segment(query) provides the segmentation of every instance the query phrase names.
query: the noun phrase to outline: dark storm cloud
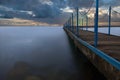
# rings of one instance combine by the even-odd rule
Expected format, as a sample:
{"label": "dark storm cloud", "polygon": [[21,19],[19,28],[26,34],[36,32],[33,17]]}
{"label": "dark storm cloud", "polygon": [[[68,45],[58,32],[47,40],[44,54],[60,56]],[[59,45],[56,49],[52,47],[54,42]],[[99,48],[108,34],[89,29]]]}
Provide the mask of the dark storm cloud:
{"label": "dark storm cloud", "polygon": [[105,6],[112,6],[113,7],[120,6],[120,0],[101,0],[100,3],[100,5]]}
{"label": "dark storm cloud", "polygon": [[70,7],[77,8],[75,7],[83,8],[81,7],[87,8],[91,6],[93,4],[94,0],[68,0],[68,4]]}
{"label": "dark storm cloud", "polygon": [[0,6],[0,13],[2,17],[9,18],[18,17],[18,18],[22,17],[26,17],[26,18],[34,16],[32,15],[34,14],[30,11],[16,10],[15,10],[12,8],[11,8],[4,6]]}
{"label": "dark storm cloud", "polygon": [[[63,9],[67,7],[74,8],[78,7],[81,8],[90,8],[93,3],[95,3],[95,0],[0,0],[0,16],[1,14],[8,17],[16,17],[30,19],[36,20],[40,19],[39,21],[44,21],[50,23],[54,21],[54,24],[56,21],[56,23],[60,22],[60,23],[65,21],[62,20],[66,20],[67,17],[65,17],[66,15],[67,14],[63,13],[61,9]],[[98,0],[100,1],[100,5],[107,5],[109,4],[115,7],[116,6],[120,5],[120,0]],[[47,20],[41,20],[40,18],[45,19]],[[7,8],[2,8],[5,7]],[[47,19],[50,18],[52,19]],[[51,20],[54,19],[56,20]],[[62,13],[62,17],[61,15]],[[29,13],[30,12],[32,13]],[[38,19],[35,19],[36,18]],[[60,20],[57,20],[58,19]]]}
{"label": "dark storm cloud", "polygon": [[48,17],[53,17],[61,13],[60,7],[61,8],[65,6],[64,4],[64,0],[50,0],[52,1],[48,0],[26,0],[28,1],[24,0],[0,0],[0,4],[4,6],[11,7],[15,10],[22,10],[29,11],[33,11],[33,12],[36,16],[37,17],[41,18]]}
{"label": "dark storm cloud", "polygon": [[[90,8],[93,3],[93,7],[95,7],[96,2],[95,4],[96,0],[67,0],[68,4],[68,6],[76,8],[75,7],[83,8],[82,7],[86,8]],[[120,6],[120,0],[99,0],[99,5],[102,6],[110,6],[110,5],[114,7],[119,6]]]}
{"label": "dark storm cloud", "polygon": [[[66,8],[64,7],[68,6],[73,8],[78,7],[82,8],[80,7],[89,8],[94,2],[95,4],[95,0],[0,0],[0,4],[4,6],[11,7],[17,10],[22,10],[33,11],[36,15],[41,14],[38,16],[42,17],[43,15],[43,18],[46,14],[47,18],[49,16],[53,16],[60,12],[61,12],[60,9],[61,8]],[[105,4],[109,5],[116,6],[120,5],[120,0],[99,0],[100,4],[103,5],[107,5]]]}

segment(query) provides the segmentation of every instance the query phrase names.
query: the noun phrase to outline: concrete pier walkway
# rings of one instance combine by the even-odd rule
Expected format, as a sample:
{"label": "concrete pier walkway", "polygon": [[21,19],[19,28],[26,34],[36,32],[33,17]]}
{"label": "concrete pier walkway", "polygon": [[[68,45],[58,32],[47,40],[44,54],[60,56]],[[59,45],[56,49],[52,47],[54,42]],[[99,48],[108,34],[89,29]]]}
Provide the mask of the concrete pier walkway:
{"label": "concrete pier walkway", "polygon": [[[120,61],[120,37],[118,36],[111,35],[100,33],[98,35],[98,47],[97,48],[105,53],[107,53],[107,55],[108,55],[116,59],[116,60]],[[79,37],[83,40],[87,42],[92,45],[94,45],[94,32],[82,30],[81,29],[79,34],[80,36]]]}
{"label": "concrete pier walkway", "polygon": [[98,33],[98,43],[97,47],[94,47],[94,32],[81,30],[80,29],[79,34],[76,35],[76,34],[75,30],[74,32],[68,29],[64,28],[68,35],[73,41],[75,46],[85,55],[98,70],[109,80],[120,80],[120,53],[119,55],[120,47],[120,41],[119,43],[120,37],[111,35],[104,34],[102,33]]}

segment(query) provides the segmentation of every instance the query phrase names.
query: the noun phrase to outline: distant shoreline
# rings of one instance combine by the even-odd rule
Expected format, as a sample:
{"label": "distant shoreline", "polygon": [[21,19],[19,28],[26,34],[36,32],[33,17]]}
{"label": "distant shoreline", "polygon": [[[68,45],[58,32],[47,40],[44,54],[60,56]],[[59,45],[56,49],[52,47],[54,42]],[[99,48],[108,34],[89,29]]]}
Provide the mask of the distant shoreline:
{"label": "distant shoreline", "polygon": [[0,25],[0,27],[13,27],[11,26],[16,27],[20,27],[18,26],[23,27],[21,26],[25,27],[24,26],[28,27],[28,26],[32,27],[37,26],[50,26],[48,25]]}
{"label": "distant shoreline", "polygon": [[[61,25],[27,25],[21,24],[23,25],[0,25],[0,27],[26,27],[24,26],[29,27],[42,27],[40,26],[45,27],[64,27]],[[86,28],[86,26],[79,26],[79,28]],[[94,26],[88,26],[88,28],[94,28]],[[101,27],[109,27],[107,26],[98,26]],[[120,26],[110,26],[113,27],[120,27]],[[74,27],[76,27],[75,25]]]}
{"label": "distant shoreline", "polygon": [[0,26],[62,26],[58,24],[51,24],[40,22],[39,22],[32,20],[27,20],[16,18],[12,18],[14,19],[0,19]]}

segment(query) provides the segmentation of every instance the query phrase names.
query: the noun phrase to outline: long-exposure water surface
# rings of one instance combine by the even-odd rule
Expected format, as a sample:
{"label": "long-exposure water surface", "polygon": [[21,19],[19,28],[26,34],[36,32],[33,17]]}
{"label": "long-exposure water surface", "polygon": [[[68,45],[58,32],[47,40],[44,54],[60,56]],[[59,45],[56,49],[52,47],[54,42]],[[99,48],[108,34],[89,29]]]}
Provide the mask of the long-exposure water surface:
{"label": "long-exposure water surface", "polygon": [[104,77],[97,71],[95,67],[93,67],[89,61],[82,55],[82,53],[77,51],[74,46],[69,39],[62,27],[0,27],[0,80],[104,80]]}

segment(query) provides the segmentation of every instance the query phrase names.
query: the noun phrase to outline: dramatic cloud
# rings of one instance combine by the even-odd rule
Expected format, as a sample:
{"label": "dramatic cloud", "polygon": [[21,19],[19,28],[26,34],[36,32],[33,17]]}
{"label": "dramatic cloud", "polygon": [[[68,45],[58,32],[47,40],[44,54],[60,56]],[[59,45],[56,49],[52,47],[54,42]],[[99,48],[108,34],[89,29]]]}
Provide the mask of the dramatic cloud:
{"label": "dramatic cloud", "polygon": [[[90,8],[95,6],[95,0],[0,0],[0,16],[11,18],[14,17],[30,19],[35,20],[41,21],[45,22],[44,21],[48,23],[56,23],[54,22],[59,23],[60,21],[60,25],[62,21],[63,22],[69,17],[64,17],[66,16],[67,13],[65,12],[72,12],[71,8],[72,9],[75,9],[77,7],[82,10],[86,10],[86,13]],[[108,5],[108,6],[110,5],[114,8],[118,8],[116,7],[120,6],[120,0],[99,0],[100,2],[100,6],[102,7]],[[70,14],[67,15],[68,16]]]}
{"label": "dramatic cloud", "polygon": [[112,7],[120,6],[120,0],[101,0],[101,4],[105,6],[114,6]]}
{"label": "dramatic cloud", "polygon": [[89,7],[93,4],[94,0],[68,0],[68,4],[69,6],[74,8],[79,7],[80,8],[84,7],[88,8]]}
{"label": "dramatic cloud", "polygon": [[52,1],[46,0],[26,0],[28,1],[24,0],[4,0],[0,1],[1,4],[8,7],[11,7],[15,10],[32,11],[35,15],[36,17],[41,18],[47,17],[51,17],[55,16],[60,13],[60,11],[59,7],[60,9],[59,5],[55,4],[54,6],[54,3]]}

